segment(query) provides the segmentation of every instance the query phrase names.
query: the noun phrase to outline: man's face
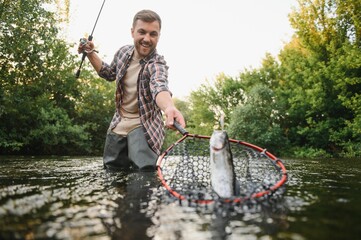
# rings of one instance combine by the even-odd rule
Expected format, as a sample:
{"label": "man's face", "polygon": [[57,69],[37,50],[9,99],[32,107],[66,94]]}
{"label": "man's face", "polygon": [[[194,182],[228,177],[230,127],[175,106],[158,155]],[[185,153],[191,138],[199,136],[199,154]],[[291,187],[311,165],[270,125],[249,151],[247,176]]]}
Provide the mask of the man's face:
{"label": "man's face", "polygon": [[158,21],[154,21],[150,23],[139,20],[138,19],[135,25],[131,30],[132,36],[134,40],[134,42],[135,48],[139,58],[143,58],[149,55],[156,48],[160,35],[160,27]]}

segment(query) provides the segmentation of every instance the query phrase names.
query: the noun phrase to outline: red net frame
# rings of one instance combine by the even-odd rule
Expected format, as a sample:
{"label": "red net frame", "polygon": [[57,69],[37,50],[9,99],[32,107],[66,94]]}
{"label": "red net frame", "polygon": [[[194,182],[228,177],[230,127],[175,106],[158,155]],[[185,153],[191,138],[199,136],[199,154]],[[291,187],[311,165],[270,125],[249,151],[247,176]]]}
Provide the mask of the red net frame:
{"label": "red net frame", "polygon": [[[158,177],[166,190],[173,196],[180,200],[187,200],[199,204],[206,204],[213,203],[217,198],[215,194],[209,193],[210,183],[205,178],[209,180],[208,173],[204,174],[207,170],[207,166],[194,171],[194,166],[197,162],[203,162],[203,165],[207,165],[207,160],[209,163],[209,142],[210,136],[197,135],[187,133],[184,129],[183,137],[166,149],[159,157],[157,161],[157,171]],[[271,179],[259,179],[259,176],[255,178],[251,179],[254,190],[242,195],[227,199],[222,199],[222,201],[236,203],[240,203],[252,199],[259,199],[269,197],[282,188],[287,181],[287,171],[282,161],[266,150],[250,143],[233,139],[228,139],[232,147],[232,152],[236,166],[240,165],[239,169],[249,168],[248,172],[256,170],[251,168],[258,168],[263,169],[260,174],[261,177],[272,173],[275,177]],[[205,194],[194,194],[190,197],[189,191],[181,186],[183,180],[185,188],[190,188],[194,191],[209,191]],[[203,149],[199,157],[191,154],[192,148],[186,146],[193,145],[193,149],[199,147],[195,152],[199,152],[199,149]],[[202,171],[204,176],[200,178],[195,175]],[[201,184],[201,188],[193,186]],[[244,168],[242,165],[248,165]],[[190,171],[194,173],[189,175]]]}

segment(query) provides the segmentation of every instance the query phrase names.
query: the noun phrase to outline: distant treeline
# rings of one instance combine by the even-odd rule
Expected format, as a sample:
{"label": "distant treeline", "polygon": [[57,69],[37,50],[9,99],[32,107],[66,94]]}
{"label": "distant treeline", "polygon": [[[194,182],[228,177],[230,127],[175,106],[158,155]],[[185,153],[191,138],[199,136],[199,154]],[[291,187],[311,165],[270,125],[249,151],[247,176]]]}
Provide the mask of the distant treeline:
{"label": "distant treeline", "polygon": [[[221,114],[225,115],[225,127],[231,138],[243,140],[261,146],[280,156],[305,157],[361,157],[361,0],[299,0],[299,4],[288,17],[296,32],[290,42],[286,44],[277,57],[266,53],[260,68],[254,69],[246,69],[234,78],[221,72],[213,83],[203,84],[198,90],[191,92],[187,100],[175,99],[176,104],[186,117],[188,132],[209,135],[218,124]],[[74,79],[74,73],[78,66],[79,56],[75,55],[66,41],[58,37],[59,33],[57,13],[50,12],[43,8],[44,0],[29,0],[27,1],[7,1],[1,3],[0,46],[0,153],[8,154],[101,154],[103,146],[105,133],[114,110],[114,85],[98,78],[86,63],[80,79]],[[174,133],[168,132],[165,147],[178,138]]]}

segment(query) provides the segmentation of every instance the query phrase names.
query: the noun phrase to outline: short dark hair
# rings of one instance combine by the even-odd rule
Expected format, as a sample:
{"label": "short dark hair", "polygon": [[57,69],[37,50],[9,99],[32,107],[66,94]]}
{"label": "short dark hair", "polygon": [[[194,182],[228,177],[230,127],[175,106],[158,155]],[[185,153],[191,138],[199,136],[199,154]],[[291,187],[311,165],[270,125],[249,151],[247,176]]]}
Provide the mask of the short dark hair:
{"label": "short dark hair", "polygon": [[133,27],[134,29],[137,20],[139,20],[150,23],[155,21],[159,21],[158,22],[161,30],[161,19],[159,15],[155,12],[151,10],[142,10],[137,13],[136,14],[133,19]]}

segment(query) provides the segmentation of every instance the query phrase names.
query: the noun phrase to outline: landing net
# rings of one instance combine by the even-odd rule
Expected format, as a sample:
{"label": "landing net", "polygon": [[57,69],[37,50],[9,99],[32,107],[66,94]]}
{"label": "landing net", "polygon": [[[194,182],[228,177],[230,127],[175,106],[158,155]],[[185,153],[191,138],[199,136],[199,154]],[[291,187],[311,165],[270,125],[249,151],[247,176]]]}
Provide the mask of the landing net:
{"label": "landing net", "polygon": [[175,197],[181,200],[186,200],[198,203],[205,204],[218,200],[233,202],[242,202],[248,199],[262,198],[266,198],[271,196],[283,186],[287,180],[287,173],[282,161],[278,159],[273,155],[265,150],[246,142],[229,139],[234,163],[234,169],[238,184],[240,195],[229,199],[220,199],[217,194],[213,191],[210,180],[210,161],[209,136],[203,136],[187,134],[166,150],[159,158],[157,162],[158,175],[164,187]]}

